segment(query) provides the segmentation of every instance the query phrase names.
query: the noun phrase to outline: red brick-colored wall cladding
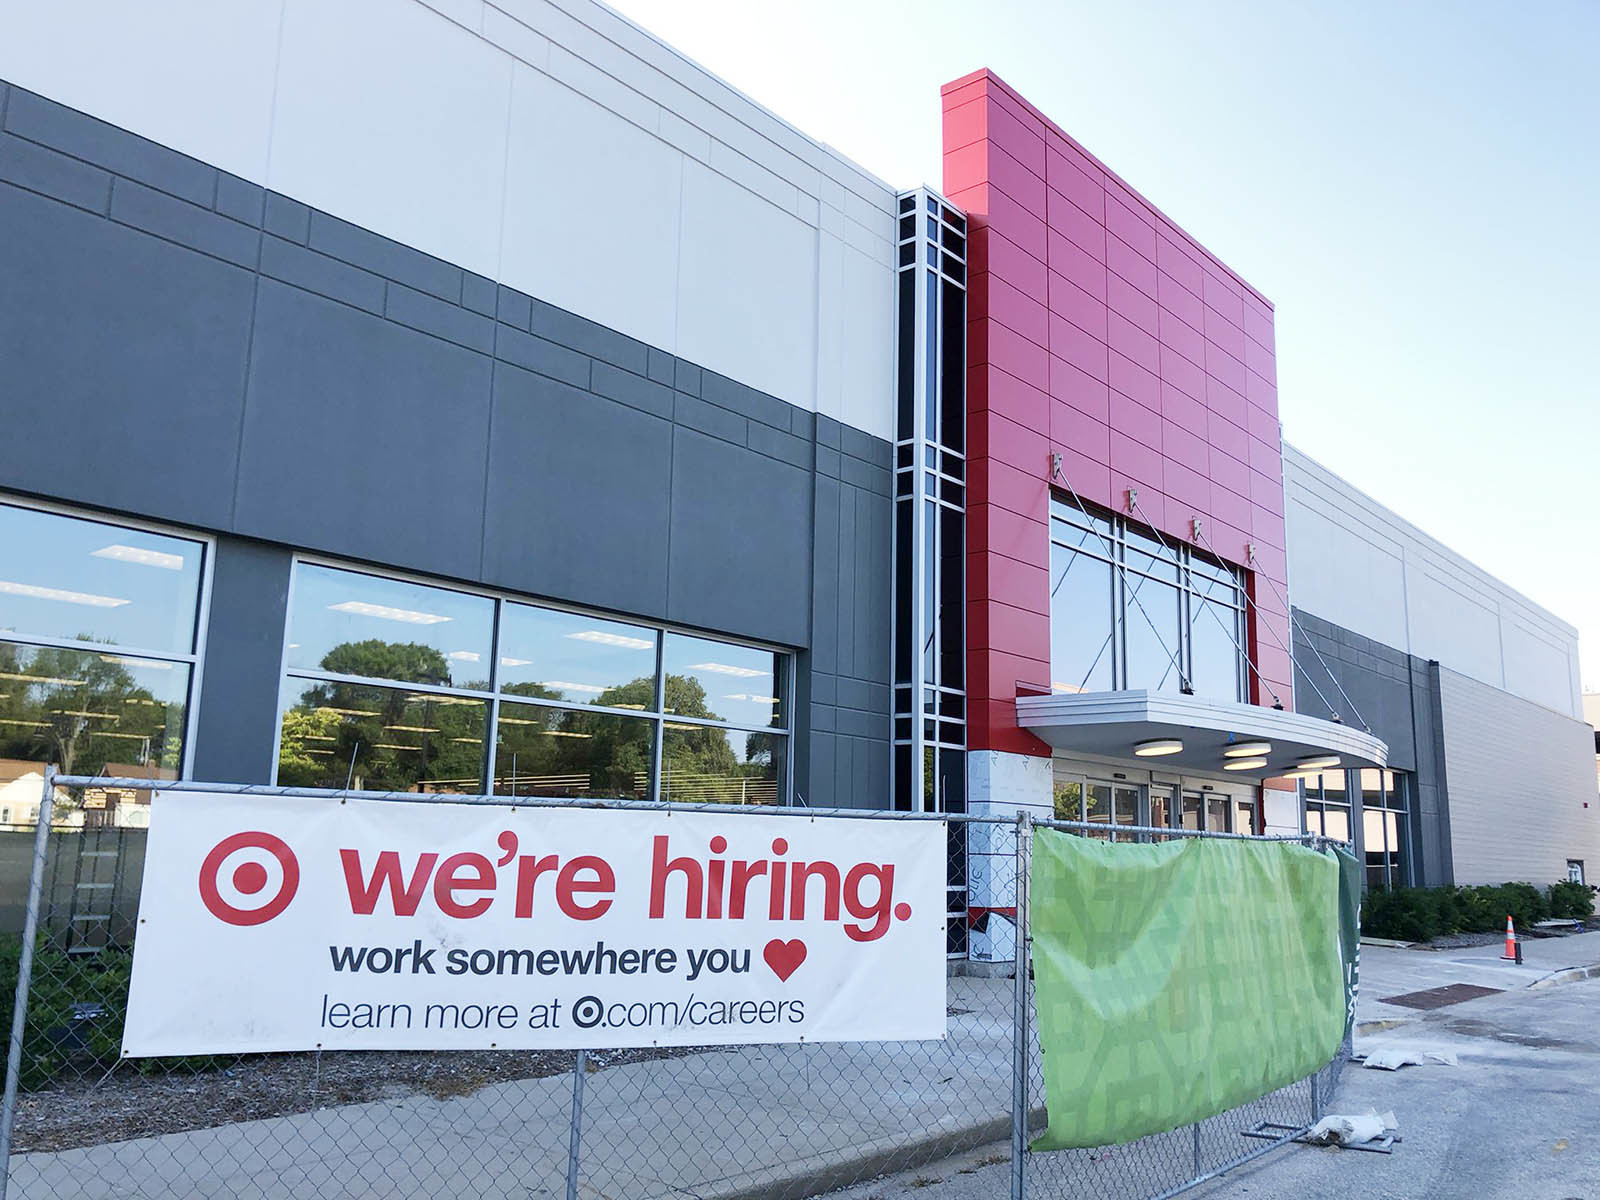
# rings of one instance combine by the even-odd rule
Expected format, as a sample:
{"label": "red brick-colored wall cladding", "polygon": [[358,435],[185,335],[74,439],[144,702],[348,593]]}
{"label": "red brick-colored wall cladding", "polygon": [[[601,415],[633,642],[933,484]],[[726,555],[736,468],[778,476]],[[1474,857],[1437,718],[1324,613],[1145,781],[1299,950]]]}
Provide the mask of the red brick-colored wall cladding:
{"label": "red brick-colored wall cladding", "polygon": [[[1045,755],[1049,749],[1015,725],[1014,696],[1049,683],[1048,514],[1051,452],[1062,455],[1064,477],[1083,499],[1125,513],[1128,489],[1138,491],[1139,519],[1248,568],[1246,545],[1255,544],[1259,570],[1272,580],[1252,577],[1251,653],[1260,668],[1251,699],[1292,705],[1286,577],[1280,440],[1274,359],[1274,316],[1271,304],[996,76],[981,70],[943,88],[944,192],[971,217],[969,293],[969,740],[972,747]],[[1202,521],[1202,540],[1193,539],[1193,520]]]}

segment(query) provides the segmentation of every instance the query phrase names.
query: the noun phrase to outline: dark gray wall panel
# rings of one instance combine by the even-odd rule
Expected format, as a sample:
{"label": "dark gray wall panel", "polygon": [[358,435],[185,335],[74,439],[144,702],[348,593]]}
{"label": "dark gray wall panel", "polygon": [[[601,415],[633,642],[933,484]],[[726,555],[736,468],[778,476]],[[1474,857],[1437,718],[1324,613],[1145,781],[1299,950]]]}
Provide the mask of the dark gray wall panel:
{"label": "dark gray wall panel", "polygon": [[262,281],[257,313],[240,469],[235,529],[252,536],[464,579],[478,575],[489,407],[490,359],[440,339],[414,334],[389,322],[268,279]]}
{"label": "dark gray wall panel", "polygon": [[667,612],[669,478],[672,462],[672,426],[668,421],[502,363],[496,366],[484,536],[484,579],[499,586],[653,617]]}
{"label": "dark gray wall panel", "polygon": [[74,208],[0,183],[0,420],[0,481],[20,489],[71,496],[86,503],[214,528],[229,522],[253,288],[251,273]]}
{"label": "dark gray wall panel", "polygon": [[1346,723],[1359,728],[1363,719],[1388,746],[1390,767],[1412,773],[1413,789],[1409,819],[1414,882],[1431,886],[1453,882],[1448,806],[1440,733],[1441,722],[1436,678],[1437,666],[1297,609],[1294,614],[1295,706],[1298,712],[1326,719],[1336,711]]}
{"label": "dark gray wall panel", "polygon": [[217,779],[260,779],[270,764],[288,558],[293,547],[775,643],[796,650],[795,787],[813,805],[880,806],[886,803],[891,544],[890,445],[275,193],[0,81],[0,486],[208,531],[221,535],[196,761],[197,772]]}
{"label": "dark gray wall panel", "polygon": [[668,618],[718,629],[759,631],[758,636],[792,645],[804,645],[809,637],[811,518],[811,481],[808,473],[740,447],[680,426],[674,432],[671,496],[671,563],[668,598]]}
{"label": "dark gray wall panel", "polygon": [[211,616],[204,663],[193,772],[196,779],[221,782],[270,783],[291,558],[289,549],[230,538],[219,538],[212,567]]}

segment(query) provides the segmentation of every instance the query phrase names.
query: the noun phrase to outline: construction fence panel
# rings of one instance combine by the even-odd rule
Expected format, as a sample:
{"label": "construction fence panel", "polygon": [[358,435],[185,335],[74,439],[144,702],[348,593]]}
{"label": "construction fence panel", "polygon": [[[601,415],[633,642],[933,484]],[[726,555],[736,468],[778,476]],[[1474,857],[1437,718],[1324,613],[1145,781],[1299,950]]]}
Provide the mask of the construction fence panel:
{"label": "construction fence panel", "polygon": [[[1270,1144],[1246,1133],[1305,1127],[1330,1087],[1329,1072],[1195,1127],[1103,1151],[1027,1154],[1026,1134],[1043,1126],[1043,1094],[1028,972],[1014,971],[1019,910],[1025,911],[1027,818],[921,814],[871,814],[946,823],[951,884],[947,1034],[943,1040],[569,1050],[307,1052],[127,1060],[119,1056],[136,914],[87,941],[81,935],[84,898],[48,884],[61,848],[44,810],[36,840],[31,973],[19,1039],[11,1037],[13,1009],[0,1015],[8,1043],[9,1198],[214,1196],[220,1200],[265,1200],[312,1195],[360,1197],[682,1197],[798,1200],[970,1152],[1013,1173],[1012,1195],[1156,1197]],[[0,960],[0,991],[9,1006],[27,942],[15,939]],[[68,803],[87,781],[64,780],[52,793]]]}

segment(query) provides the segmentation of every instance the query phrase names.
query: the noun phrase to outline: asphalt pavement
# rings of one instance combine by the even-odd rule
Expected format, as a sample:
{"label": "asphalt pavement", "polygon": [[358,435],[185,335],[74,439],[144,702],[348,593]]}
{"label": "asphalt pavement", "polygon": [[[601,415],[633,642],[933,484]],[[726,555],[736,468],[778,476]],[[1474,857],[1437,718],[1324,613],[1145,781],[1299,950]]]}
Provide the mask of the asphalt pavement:
{"label": "asphalt pavement", "polygon": [[[1454,1051],[1459,1065],[1410,1066],[1394,1072],[1348,1065],[1326,1108],[1327,1113],[1394,1112],[1401,1140],[1390,1155],[1290,1144],[1184,1194],[1203,1200],[1355,1200],[1600,1200],[1600,978],[1582,978],[1582,969],[1600,962],[1600,933],[1525,941],[1523,965],[1501,961],[1502,945],[1442,951],[1363,946],[1358,1022],[1357,1053],[1388,1046]],[[834,1200],[1004,1200],[1009,1194],[1010,1166],[1002,1144],[836,1193]],[[1500,992],[1427,1012],[1385,1002],[1389,998],[1453,983],[1499,988]],[[1028,1195],[1036,1200],[1068,1200],[1035,1186]]]}

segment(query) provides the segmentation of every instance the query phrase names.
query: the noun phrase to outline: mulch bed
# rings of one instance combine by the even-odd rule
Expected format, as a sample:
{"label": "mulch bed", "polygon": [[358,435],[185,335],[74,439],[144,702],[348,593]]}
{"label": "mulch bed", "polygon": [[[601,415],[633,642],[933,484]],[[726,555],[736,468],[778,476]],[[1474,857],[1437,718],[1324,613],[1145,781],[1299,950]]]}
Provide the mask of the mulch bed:
{"label": "mulch bed", "polygon": [[[571,1073],[574,1063],[573,1051],[366,1051],[317,1054],[300,1053],[248,1056],[219,1068],[198,1072],[143,1073],[120,1065],[110,1073],[84,1077],[19,1096],[13,1148],[15,1152],[56,1151],[302,1113],[325,1107],[425,1095],[442,1100],[466,1096],[492,1084]],[[589,1053],[591,1069],[698,1052],[694,1049],[643,1048]]]}

